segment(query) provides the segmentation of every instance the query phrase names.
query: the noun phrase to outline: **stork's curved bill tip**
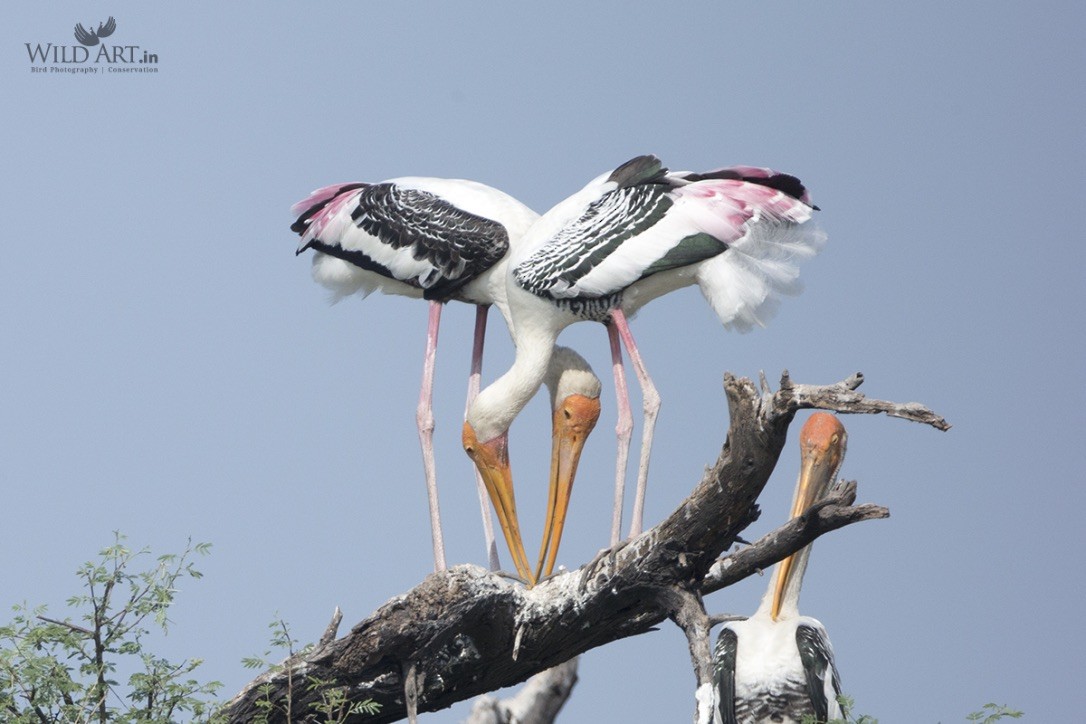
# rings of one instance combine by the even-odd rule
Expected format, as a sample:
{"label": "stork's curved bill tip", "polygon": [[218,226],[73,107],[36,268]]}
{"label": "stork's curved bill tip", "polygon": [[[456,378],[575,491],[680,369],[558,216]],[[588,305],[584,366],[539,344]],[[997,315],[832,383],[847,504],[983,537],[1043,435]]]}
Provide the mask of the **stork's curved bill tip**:
{"label": "stork's curved bill tip", "polygon": [[508,454],[508,438],[506,433],[485,442],[479,441],[471,424],[465,421],[462,437],[463,447],[478,469],[498,516],[501,527],[518,573],[530,587],[536,580],[528,563],[521,536],[515,502],[511,469]]}
{"label": "stork's curved bill tip", "polygon": [[565,522],[572,489],[583,446],[598,420],[601,408],[598,397],[589,397],[579,394],[572,394],[563,399],[554,411],[553,422],[552,455],[547,513],[539,558],[535,574],[537,579],[552,574]]}

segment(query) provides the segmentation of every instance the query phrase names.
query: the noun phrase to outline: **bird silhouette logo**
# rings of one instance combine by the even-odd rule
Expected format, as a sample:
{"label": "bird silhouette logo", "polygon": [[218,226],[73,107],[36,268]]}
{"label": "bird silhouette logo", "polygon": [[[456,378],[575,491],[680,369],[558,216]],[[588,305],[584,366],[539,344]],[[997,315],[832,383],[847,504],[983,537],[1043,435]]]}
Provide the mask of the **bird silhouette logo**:
{"label": "bird silhouette logo", "polygon": [[[98,24],[97,30],[88,30],[84,28],[82,24],[77,24],[74,29],[74,34],[78,42],[86,46],[93,46],[98,44],[101,38],[105,38],[113,34],[116,29],[116,21],[111,15],[106,22]],[[92,28],[94,24],[90,24]]]}

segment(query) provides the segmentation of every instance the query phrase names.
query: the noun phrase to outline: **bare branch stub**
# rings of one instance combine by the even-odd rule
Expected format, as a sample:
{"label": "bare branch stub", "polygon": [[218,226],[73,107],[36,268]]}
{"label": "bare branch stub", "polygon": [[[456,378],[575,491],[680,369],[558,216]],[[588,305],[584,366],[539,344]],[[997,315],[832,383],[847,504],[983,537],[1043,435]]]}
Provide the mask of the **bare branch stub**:
{"label": "bare branch stub", "polygon": [[334,610],[332,618],[318,642],[318,646],[322,647],[327,645],[334,641],[338,631],[338,628],[342,620],[343,613],[338,605]]}
{"label": "bare branch stub", "polygon": [[477,699],[465,724],[552,724],[570,696],[577,681],[578,657],[536,674],[513,696],[501,701],[485,695]]}
{"label": "bare branch stub", "polygon": [[[769,479],[785,443],[788,427],[798,409],[817,407],[845,412],[881,412],[945,428],[946,422],[923,406],[868,400],[854,391],[863,379],[857,374],[838,384],[822,387],[795,384],[785,375],[776,394],[759,390],[752,381],[725,375],[725,388],[731,417],[727,437],[718,460],[673,513],[650,530],[607,551],[582,568],[553,577],[530,590],[476,566],[459,566],[428,576],[414,589],[391,600],[344,636],[289,661],[283,671],[263,673],[223,709],[230,723],[249,722],[262,711],[261,701],[279,704],[287,694],[285,670],[347,690],[350,702],[372,698],[383,706],[376,716],[349,716],[348,724],[394,721],[406,715],[403,671],[414,663],[418,711],[434,711],[474,696],[517,683],[595,647],[648,631],[676,613],[675,591],[696,597],[727,585],[798,550],[822,534],[850,523],[888,515],[876,506],[852,507],[854,488],[718,563],[718,558],[756,516],[756,500]],[[293,693],[293,712],[307,712],[322,695],[320,687]],[[281,707],[273,706],[269,724],[277,724]]]}
{"label": "bare branch stub", "polygon": [[752,544],[721,559],[712,566],[703,580],[701,590],[704,595],[734,584],[765,569],[812,542],[821,535],[853,523],[889,517],[889,511],[883,507],[869,504],[854,506],[856,494],[856,483],[850,481],[841,485],[832,493],[802,515],[789,521]]}
{"label": "bare branch stub", "polygon": [[846,414],[883,414],[929,425],[943,431],[950,430],[950,423],[920,403],[896,403],[880,400],[869,399],[862,393],[855,391],[864,381],[863,373],[857,372],[837,384],[823,386],[792,383],[787,371],[783,371],[780,390],[770,397],[770,405],[777,415],[790,416],[800,409],[824,409]]}

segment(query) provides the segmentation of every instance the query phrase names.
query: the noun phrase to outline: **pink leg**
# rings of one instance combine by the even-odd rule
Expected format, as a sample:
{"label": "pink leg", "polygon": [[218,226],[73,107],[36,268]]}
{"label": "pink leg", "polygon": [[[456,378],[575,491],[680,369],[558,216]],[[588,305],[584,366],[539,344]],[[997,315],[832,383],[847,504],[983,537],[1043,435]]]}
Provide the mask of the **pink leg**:
{"label": "pink leg", "polygon": [[644,416],[642,443],[638,476],[638,483],[632,515],[630,534],[631,539],[642,532],[643,513],[652,443],[655,425],[661,402],[658,392],[648,374],[637,348],[625,317],[621,310],[616,309],[612,313],[612,320],[616,327],[629,354],[642,389]]}
{"label": "pink leg", "polygon": [[[478,305],[476,309],[476,315],[471,366],[469,377],[467,401],[465,411],[465,418],[480,390],[481,369],[488,309],[488,305]],[[500,569],[500,563],[493,525],[489,497],[484,483],[478,469],[472,466],[475,470],[475,475],[484,531],[490,569],[496,571]]]}
{"label": "pink leg", "polygon": [[610,546],[614,546],[621,540],[621,530],[624,500],[625,476],[633,424],[625,376],[620,342],[616,326],[611,323],[606,324],[610,345],[618,411],[616,426],[617,448],[614,502]]}
{"label": "pink leg", "polygon": [[419,435],[422,450],[431,524],[435,565],[435,571],[445,570],[446,566],[436,481],[436,471],[433,447],[434,418],[432,412],[432,391],[438,334],[442,305],[431,300],[429,310],[429,317],[426,349],[422,382],[416,416]]}

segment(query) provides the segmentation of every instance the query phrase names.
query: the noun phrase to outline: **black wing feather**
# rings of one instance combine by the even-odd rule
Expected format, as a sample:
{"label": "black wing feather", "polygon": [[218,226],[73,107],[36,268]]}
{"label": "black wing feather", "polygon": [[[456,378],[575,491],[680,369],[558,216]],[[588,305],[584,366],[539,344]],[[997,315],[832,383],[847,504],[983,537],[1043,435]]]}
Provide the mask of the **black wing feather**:
{"label": "black wing feather", "polygon": [[454,296],[458,290],[502,259],[509,250],[509,237],[506,228],[499,222],[467,212],[434,194],[415,189],[403,188],[390,183],[368,185],[362,192],[351,217],[356,225],[394,248],[409,247],[414,258],[427,260],[439,270],[440,276],[431,280],[419,280],[426,299],[445,300]]}
{"label": "black wing feather", "polygon": [[830,649],[823,632],[811,626],[801,624],[797,628],[796,635],[797,645],[805,674],[807,689],[818,721],[826,721],[828,717],[829,703],[826,698],[824,681],[827,669],[830,669],[835,696],[839,696],[841,692],[840,682]]}
{"label": "black wing feather", "polygon": [[[689,182],[695,182],[707,180],[739,180],[764,186],[775,189],[795,199],[808,203],[805,199],[807,190],[802,182],[797,177],[787,174],[774,172],[769,176],[745,174],[734,168],[726,168],[718,170],[698,173],[690,172],[681,174],[682,179]],[[818,206],[811,206],[817,210]]]}
{"label": "black wing feather", "polygon": [[723,724],[737,724],[736,709],[735,675],[738,637],[732,629],[725,627],[720,634],[713,654],[714,684],[717,690],[718,701],[717,706]]}
{"label": "black wing feather", "polygon": [[382,244],[410,255],[417,260],[426,260],[434,269],[421,276],[401,278],[361,249],[345,249],[337,239],[313,237],[298,249],[297,254],[311,248],[344,260],[359,267],[422,289],[425,299],[444,301],[453,298],[460,289],[502,259],[510,249],[508,231],[500,222],[470,213],[432,193],[384,182],[376,184],[353,183],[330,189],[320,202],[303,209],[290,228],[304,237],[314,216],[348,193],[358,192],[352,206],[336,213],[350,213],[352,223]]}

